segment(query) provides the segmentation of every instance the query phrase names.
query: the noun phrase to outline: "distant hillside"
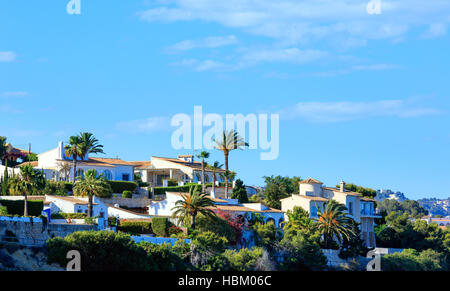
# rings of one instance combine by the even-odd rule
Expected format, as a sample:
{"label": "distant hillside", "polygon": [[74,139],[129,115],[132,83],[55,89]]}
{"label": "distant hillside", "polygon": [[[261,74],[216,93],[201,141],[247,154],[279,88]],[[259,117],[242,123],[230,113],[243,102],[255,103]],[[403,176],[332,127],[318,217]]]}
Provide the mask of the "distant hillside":
{"label": "distant hillside", "polygon": [[428,198],[425,198],[417,200],[421,206],[428,210],[431,214],[435,215],[450,216],[450,198],[444,199]]}
{"label": "distant hillside", "polygon": [[377,193],[375,197],[375,200],[380,201],[380,202],[386,199],[393,200],[395,200],[399,202],[402,202],[409,199],[405,197],[404,193],[400,192],[394,192],[390,190],[380,189],[382,190],[377,190]]}

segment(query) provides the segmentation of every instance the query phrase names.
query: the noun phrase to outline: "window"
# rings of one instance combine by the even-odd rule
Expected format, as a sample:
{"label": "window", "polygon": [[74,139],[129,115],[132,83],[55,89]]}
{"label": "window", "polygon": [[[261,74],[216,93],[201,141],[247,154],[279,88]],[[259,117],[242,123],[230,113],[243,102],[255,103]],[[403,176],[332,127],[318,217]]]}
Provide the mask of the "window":
{"label": "window", "polygon": [[82,169],[78,169],[77,172],[77,177],[84,177],[84,170]]}
{"label": "window", "polygon": [[311,205],[310,210],[311,217],[317,217],[317,214],[318,210],[316,206],[317,205],[312,204],[314,205]]}
{"label": "window", "polygon": [[105,178],[108,180],[112,180],[112,172],[109,170],[105,170],[104,173]]}
{"label": "window", "polygon": [[128,174],[122,174],[122,180],[125,181],[129,181],[130,177],[130,175]]}
{"label": "window", "polygon": [[349,202],[348,207],[348,211],[350,215],[353,215],[353,202]]}

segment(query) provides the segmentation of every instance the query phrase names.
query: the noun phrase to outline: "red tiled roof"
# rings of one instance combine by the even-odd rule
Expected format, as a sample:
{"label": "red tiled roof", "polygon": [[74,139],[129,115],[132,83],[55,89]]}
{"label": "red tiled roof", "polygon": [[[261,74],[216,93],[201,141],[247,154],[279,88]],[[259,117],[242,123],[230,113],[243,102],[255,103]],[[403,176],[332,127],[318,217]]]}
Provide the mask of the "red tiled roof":
{"label": "red tiled roof", "polygon": [[323,183],[317,180],[312,178],[308,178],[308,179],[300,181],[299,184],[323,184]]}

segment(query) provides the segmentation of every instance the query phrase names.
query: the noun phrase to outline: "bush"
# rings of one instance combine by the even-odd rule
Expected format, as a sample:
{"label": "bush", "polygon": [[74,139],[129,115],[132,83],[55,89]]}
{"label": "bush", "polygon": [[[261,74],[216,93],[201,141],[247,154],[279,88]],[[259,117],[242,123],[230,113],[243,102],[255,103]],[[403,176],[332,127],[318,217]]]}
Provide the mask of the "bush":
{"label": "bush", "polygon": [[72,233],[64,238],[59,237],[53,238],[47,241],[48,255],[48,263],[57,263],[65,268],[68,262],[66,255],[69,250],[78,250],[81,255],[81,271],[139,271],[158,270],[157,266],[152,262],[143,248],[138,246],[130,240],[130,236],[122,233],[117,233],[106,231],[81,231]]}
{"label": "bush", "polygon": [[[18,215],[23,216],[24,212],[24,200],[0,200],[0,204],[6,207],[9,215]],[[27,205],[28,211],[28,215],[31,216],[41,216],[41,213],[43,209],[43,201],[29,200],[28,199]]]}
{"label": "bush", "polygon": [[51,214],[51,219],[69,219],[67,218],[74,219],[84,219],[88,216],[87,215],[86,213],[60,213],[62,212],[58,213]]}
{"label": "bush", "polygon": [[65,191],[68,192],[72,192],[73,190],[73,183],[68,182],[64,182]]}
{"label": "bush", "polygon": [[124,221],[126,222],[121,222],[119,226],[118,227],[118,231],[120,231],[135,235],[144,234],[151,234],[153,233],[152,228],[152,223],[150,222],[146,222],[142,221],[138,222],[130,221]]}
{"label": "bush", "polygon": [[117,224],[117,218],[114,216],[109,216],[108,219],[108,226],[116,226]]}
{"label": "bush", "polygon": [[262,258],[263,252],[262,248],[257,247],[252,249],[248,249],[244,248],[239,251],[231,250],[226,250],[223,255],[229,263],[232,271],[255,271],[257,266],[258,260]]}
{"label": "bush", "polygon": [[64,196],[67,196],[67,191],[65,185],[65,183],[60,181],[56,182],[58,181],[47,180],[43,192],[44,195]]}
{"label": "bush", "polygon": [[132,192],[136,190],[137,186],[138,185],[134,182],[124,181],[108,181],[113,191],[113,193],[123,193],[123,191],[130,191]]}
{"label": "bush", "polygon": [[126,190],[122,192],[122,198],[132,198],[132,192],[128,190]]}
{"label": "bush", "polygon": [[416,250],[412,249],[406,249],[401,252],[388,255],[382,257],[381,266],[383,271],[443,271],[447,270],[445,260],[445,255],[430,249],[420,252]]}
{"label": "bush", "polygon": [[173,225],[168,228],[168,234],[171,238],[172,236],[173,235],[178,236],[180,234],[184,234],[183,230],[181,228],[174,225]]}
{"label": "bush", "polygon": [[152,221],[151,225],[154,233],[157,237],[167,237],[168,219],[169,218],[159,217],[154,217],[153,219],[152,217]]}
{"label": "bush", "polygon": [[224,251],[228,243],[228,240],[224,237],[222,237],[212,232],[207,231],[209,232],[205,232],[198,235],[192,240],[192,244],[193,244],[197,247],[199,251],[205,253],[205,252],[220,253]]}
{"label": "bush", "polygon": [[137,245],[144,249],[147,254],[147,258],[152,264],[156,270],[165,271],[182,271],[187,270],[188,263],[184,260],[175,252],[170,243],[161,244],[159,245],[146,242],[142,242]]}
{"label": "bush", "polygon": [[217,234],[217,235],[225,237],[229,242],[236,242],[236,232],[234,228],[223,218],[219,217],[212,217],[206,216],[199,214],[196,219],[196,230],[201,232],[205,232],[209,231]]}
{"label": "bush", "polygon": [[154,187],[154,194],[157,195],[163,195],[167,192],[181,192],[185,193],[189,192],[190,187],[189,185],[185,185],[183,186],[179,186],[161,187]]}
{"label": "bush", "polygon": [[0,216],[7,215],[8,215],[8,212],[6,206],[0,206]]}

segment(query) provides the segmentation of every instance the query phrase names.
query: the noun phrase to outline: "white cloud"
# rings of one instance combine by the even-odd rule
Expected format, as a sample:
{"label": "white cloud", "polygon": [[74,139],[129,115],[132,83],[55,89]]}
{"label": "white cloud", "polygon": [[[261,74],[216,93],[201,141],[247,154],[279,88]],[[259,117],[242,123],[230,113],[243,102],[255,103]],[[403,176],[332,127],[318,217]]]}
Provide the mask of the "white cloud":
{"label": "white cloud", "polygon": [[8,98],[23,97],[28,96],[28,92],[22,91],[12,91],[8,92],[0,92],[0,97]]}
{"label": "white cloud", "polygon": [[14,52],[10,51],[6,51],[4,52],[0,52],[0,62],[11,62],[15,60],[16,58],[16,54]]}
{"label": "white cloud", "polygon": [[22,113],[22,111],[18,109],[14,108],[9,105],[4,104],[0,104],[0,112],[5,113],[13,114]]}
{"label": "white cloud", "polygon": [[432,38],[445,36],[447,32],[447,26],[446,24],[438,23],[432,23],[434,24],[430,24],[428,29],[426,32],[422,34],[422,37],[427,38]]}
{"label": "white cloud", "polygon": [[174,0],[171,4],[163,5],[139,13],[140,18],[145,21],[158,21],[167,22],[200,20],[207,22],[218,23],[224,26],[243,30],[249,33],[277,39],[289,44],[303,43],[320,40],[328,40],[336,42],[336,39],[344,41],[351,39],[353,43],[360,43],[367,39],[397,39],[403,36],[413,28],[434,23],[449,23],[450,0],[436,0],[432,1],[414,0],[403,1],[393,0],[382,0],[382,13],[378,15],[369,15],[366,10],[367,1],[359,0],[323,0],[319,1],[313,0],[298,1],[294,0],[275,1],[271,0],[236,0],[220,1],[198,0]]}
{"label": "white cloud", "polygon": [[387,117],[410,118],[438,114],[442,111],[419,104],[417,99],[398,99],[396,100],[387,100],[367,102],[352,102],[348,101],[338,102],[301,102],[290,108],[283,111],[283,116],[289,119],[295,119],[299,118],[314,123],[324,123],[341,122],[361,119],[375,117]]}
{"label": "white cloud", "polygon": [[229,35],[227,36],[213,36],[209,37],[199,40],[186,40],[179,42],[175,44],[169,48],[170,50],[181,51],[185,51],[200,48],[214,48],[231,45],[237,43],[237,38],[233,35]]}
{"label": "white cloud", "polygon": [[306,76],[327,77],[331,77],[350,74],[354,72],[369,71],[380,71],[391,70],[400,68],[400,66],[393,64],[372,64],[370,65],[356,65],[349,68],[338,70],[322,72],[308,73],[303,74],[302,76]]}
{"label": "white cloud", "polygon": [[161,131],[167,130],[170,126],[170,119],[167,117],[150,117],[147,118],[117,123],[116,127],[122,131],[134,133],[145,133]]}

